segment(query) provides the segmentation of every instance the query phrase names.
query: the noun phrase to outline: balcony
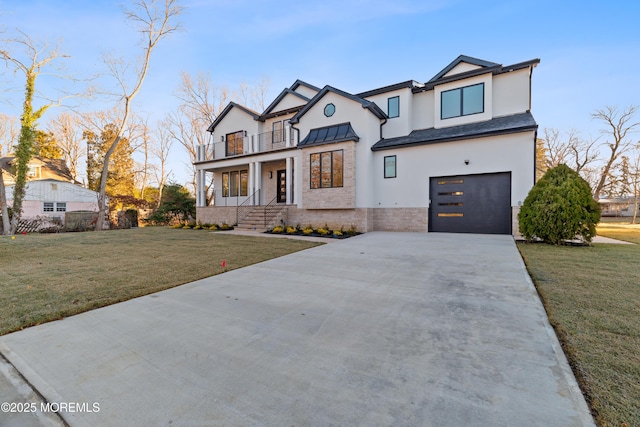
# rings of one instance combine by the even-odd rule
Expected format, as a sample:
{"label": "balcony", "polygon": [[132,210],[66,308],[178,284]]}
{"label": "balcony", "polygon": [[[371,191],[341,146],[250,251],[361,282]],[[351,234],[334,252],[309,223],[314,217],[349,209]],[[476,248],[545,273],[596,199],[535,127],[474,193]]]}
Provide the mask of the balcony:
{"label": "balcony", "polygon": [[243,137],[240,141],[237,139],[228,147],[226,142],[222,141],[197,146],[196,158],[198,162],[225,159],[236,157],[242,155],[269,152],[295,146],[297,145],[297,134],[290,131],[290,127],[283,130],[272,132],[266,132],[254,135]]}

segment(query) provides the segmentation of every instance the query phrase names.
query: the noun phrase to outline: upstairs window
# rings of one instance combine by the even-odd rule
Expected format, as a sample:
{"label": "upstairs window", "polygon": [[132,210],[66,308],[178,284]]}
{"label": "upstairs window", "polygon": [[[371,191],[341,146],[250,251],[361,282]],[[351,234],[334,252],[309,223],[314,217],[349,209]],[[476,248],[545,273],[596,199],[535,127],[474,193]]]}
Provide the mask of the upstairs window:
{"label": "upstairs window", "polygon": [[237,131],[239,132],[230,133],[226,135],[226,156],[233,156],[243,154],[243,141],[244,131]]}
{"label": "upstairs window", "polygon": [[484,113],[484,83],[478,84],[441,92],[441,119],[445,119],[475,114]]}
{"label": "upstairs window", "polygon": [[396,97],[392,97],[388,98],[388,112],[387,114],[389,118],[392,118],[399,117],[399,96],[394,96]]}
{"label": "upstairs window", "polygon": [[273,143],[284,142],[284,135],[283,122],[281,121],[277,121],[272,124],[272,141]]}
{"label": "upstairs window", "polygon": [[41,166],[39,165],[34,165],[30,164],[32,165],[28,165],[28,169],[27,176],[31,178],[40,178],[41,176]]}

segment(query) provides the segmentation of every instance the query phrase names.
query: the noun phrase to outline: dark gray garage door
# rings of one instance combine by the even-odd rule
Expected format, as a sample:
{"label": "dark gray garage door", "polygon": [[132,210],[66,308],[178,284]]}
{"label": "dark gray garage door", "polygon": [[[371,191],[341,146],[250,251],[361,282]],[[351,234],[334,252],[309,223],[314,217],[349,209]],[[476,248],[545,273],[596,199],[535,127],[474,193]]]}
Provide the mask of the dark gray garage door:
{"label": "dark gray garage door", "polygon": [[431,202],[430,206],[429,231],[440,232],[480,233],[493,234],[511,234],[511,172],[502,173],[440,177],[434,177],[430,179],[430,194]]}

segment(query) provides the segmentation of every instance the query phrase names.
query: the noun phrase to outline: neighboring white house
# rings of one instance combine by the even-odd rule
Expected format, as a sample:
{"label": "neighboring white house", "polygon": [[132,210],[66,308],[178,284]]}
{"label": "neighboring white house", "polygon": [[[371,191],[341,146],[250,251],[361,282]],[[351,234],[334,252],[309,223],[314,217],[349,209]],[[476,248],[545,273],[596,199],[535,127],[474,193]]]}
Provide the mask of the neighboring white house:
{"label": "neighboring white house", "polygon": [[[497,233],[517,233],[517,211],[535,181],[535,145],[537,125],[531,113],[531,76],[538,59],[508,66],[460,55],[427,82],[407,81],[357,94],[351,94],[330,86],[319,88],[299,80],[285,90],[261,114],[231,102],[208,128],[213,142],[197,149],[197,218],[203,222],[255,224],[255,218],[264,228],[278,221],[294,224],[350,228],[354,226],[360,231],[383,230]],[[212,206],[207,206],[206,184],[212,173],[215,186]]]}
{"label": "neighboring white house", "polygon": [[[98,193],[73,183],[52,179],[45,179],[43,180],[35,180],[27,182],[25,196],[23,202],[23,209],[22,218],[27,219],[39,216],[59,220],[64,224],[65,212],[78,211],[98,211],[97,197]],[[9,206],[13,206],[13,195],[14,185],[6,186],[6,191],[7,201]]]}

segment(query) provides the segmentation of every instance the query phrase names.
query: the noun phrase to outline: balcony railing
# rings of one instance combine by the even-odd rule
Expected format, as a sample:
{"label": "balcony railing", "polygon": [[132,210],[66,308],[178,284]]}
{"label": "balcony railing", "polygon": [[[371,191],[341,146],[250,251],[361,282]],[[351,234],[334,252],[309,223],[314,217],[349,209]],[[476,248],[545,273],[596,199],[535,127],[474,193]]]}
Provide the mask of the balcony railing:
{"label": "balcony railing", "polygon": [[[230,147],[227,147],[227,143],[223,141],[207,144],[197,146],[196,158],[198,162],[231,158],[240,155],[273,151],[297,145],[297,134],[286,129],[281,131],[260,133],[260,134],[243,137],[241,147],[237,140],[234,147]],[[227,152],[227,148],[231,148],[231,151]]]}

